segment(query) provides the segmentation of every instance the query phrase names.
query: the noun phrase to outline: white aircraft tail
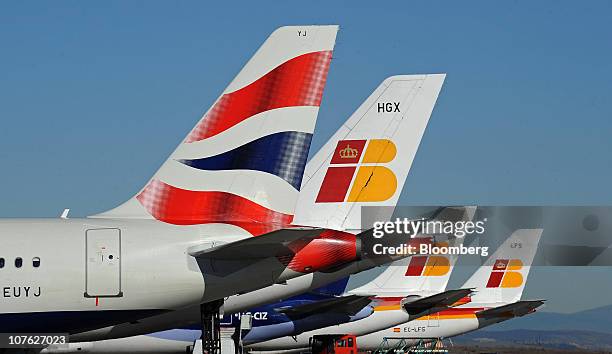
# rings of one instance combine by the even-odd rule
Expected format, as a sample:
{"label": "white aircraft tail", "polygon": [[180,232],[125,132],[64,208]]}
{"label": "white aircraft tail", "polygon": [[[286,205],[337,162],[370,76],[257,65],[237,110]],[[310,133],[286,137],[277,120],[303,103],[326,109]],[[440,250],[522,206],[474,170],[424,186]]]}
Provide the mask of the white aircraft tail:
{"label": "white aircraft tail", "polygon": [[517,229],[506,240],[468,280],[462,288],[473,288],[476,293],[471,296],[471,303],[512,303],[520,300],[530,269],[531,264],[535,256],[543,229]]}
{"label": "white aircraft tail", "polygon": [[294,223],[298,225],[318,227],[340,230],[361,230],[361,206],[395,206],[398,199],[445,78],[444,73],[432,75],[404,75],[387,78],[353,114],[347,121],[310,161],[306,169],[298,202]]}
{"label": "white aircraft tail", "polygon": [[[438,255],[419,254],[395,261],[387,266],[385,270],[374,279],[368,283],[358,288],[351,291],[351,293],[360,294],[368,294],[378,296],[394,296],[403,297],[417,293],[438,293],[445,290],[458,257],[455,255]],[[433,245],[442,247],[449,246],[460,246],[463,242],[463,238],[453,238],[452,242],[439,242]],[[422,239],[416,238],[412,240],[421,240],[413,243],[417,248],[419,243],[431,243],[431,238],[427,237]]]}
{"label": "white aircraft tail", "polygon": [[94,216],[109,218],[153,218],[170,224],[185,225],[222,222],[236,225],[254,234],[262,233],[261,225],[279,224],[288,225],[293,218],[311,139],[319,109],[335,42],[338,26],[291,26],[280,28],[273,32],[167,160],[140,192],[119,207]]}

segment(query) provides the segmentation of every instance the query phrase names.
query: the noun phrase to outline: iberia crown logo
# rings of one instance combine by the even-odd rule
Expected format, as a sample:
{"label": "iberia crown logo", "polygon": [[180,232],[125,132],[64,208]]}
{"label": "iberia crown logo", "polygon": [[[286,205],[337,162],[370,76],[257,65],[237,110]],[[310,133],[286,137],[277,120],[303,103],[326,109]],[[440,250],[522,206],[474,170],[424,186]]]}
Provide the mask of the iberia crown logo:
{"label": "iberia crown logo", "polygon": [[351,148],[350,145],[347,144],[346,148],[340,150],[339,154],[341,159],[352,159],[356,158],[359,153],[360,152],[356,149]]}
{"label": "iberia crown logo", "polygon": [[322,184],[316,199],[316,203],[345,202],[379,202],[387,200],[395,194],[397,187],[397,180],[395,174],[388,168],[382,165],[390,162],[396,157],[396,145],[388,139],[372,139],[370,140],[343,140],[338,142]]}
{"label": "iberia crown logo", "polygon": [[498,259],[494,264],[486,286],[488,288],[515,288],[521,286],[523,282],[523,276],[519,271],[523,268],[523,264],[521,260],[517,259]]}

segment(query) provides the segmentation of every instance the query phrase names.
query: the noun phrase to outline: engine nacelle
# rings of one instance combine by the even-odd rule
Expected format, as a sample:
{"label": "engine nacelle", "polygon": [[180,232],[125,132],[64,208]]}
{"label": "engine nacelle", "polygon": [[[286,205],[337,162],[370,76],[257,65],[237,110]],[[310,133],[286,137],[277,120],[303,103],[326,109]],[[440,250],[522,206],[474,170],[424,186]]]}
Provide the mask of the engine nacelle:
{"label": "engine nacelle", "polygon": [[352,234],[344,232],[332,230],[326,230],[315,239],[308,241],[299,241],[292,243],[289,247],[294,253],[292,256],[284,257],[280,260],[291,270],[301,273],[307,273],[330,270],[348,263],[361,259],[361,242],[359,238]]}

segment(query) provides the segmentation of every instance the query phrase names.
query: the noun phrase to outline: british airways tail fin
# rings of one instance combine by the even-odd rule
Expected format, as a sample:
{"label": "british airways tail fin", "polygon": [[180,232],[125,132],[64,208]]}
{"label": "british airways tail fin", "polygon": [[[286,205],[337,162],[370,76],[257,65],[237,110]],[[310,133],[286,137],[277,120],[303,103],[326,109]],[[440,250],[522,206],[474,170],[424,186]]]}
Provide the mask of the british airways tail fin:
{"label": "british airways tail fin", "polygon": [[290,26],[280,28],[273,32],[177,148],[139,193],[119,207],[94,216],[109,218],[152,218],[171,224],[186,225],[221,222],[237,225],[255,234],[262,224],[289,224],[293,217],[312,136],[327,77],[338,26]]}
{"label": "british airways tail fin", "polygon": [[511,303],[520,300],[530,269],[531,264],[535,256],[543,229],[517,229],[504,242],[467,281],[462,287],[475,289],[476,294],[471,296],[471,303]]}
{"label": "british airways tail fin", "polygon": [[353,114],[328,142],[316,153],[307,166],[298,202],[294,224],[299,225],[321,227],[339,230],[359,230],[361,226],[360,212],[362,206],[394,206],[398,199],[445,78],[444,74],[432,75],[401,75],[387,78]]}

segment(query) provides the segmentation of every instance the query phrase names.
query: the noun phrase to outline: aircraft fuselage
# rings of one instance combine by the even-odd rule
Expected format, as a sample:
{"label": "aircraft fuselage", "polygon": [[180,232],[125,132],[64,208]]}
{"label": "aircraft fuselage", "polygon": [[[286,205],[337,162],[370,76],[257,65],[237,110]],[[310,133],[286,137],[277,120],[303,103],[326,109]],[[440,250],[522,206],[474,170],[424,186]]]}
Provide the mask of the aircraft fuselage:
{"label": "aircraft fuselage", "polygon": [[[0,221],[0,258],[4,259],[4,265],[0,270],[0,332],[61,332],[74,333],[118,323],[127,322],[227,296],[273,282],[276,273],[272,271],[278,260],[260,260],[252,270],[237,266],[230,272],[215,274],[214,264],[199,262],[187,253],[190,247],[208,242],[212,247],[221,240],[230,241],[246,237],[238,233],[231,235],[232,229],[225,225],[175,226],[152,220],[91,219],[7,219]],[[270,269],[269,273],[255,270]]]}

